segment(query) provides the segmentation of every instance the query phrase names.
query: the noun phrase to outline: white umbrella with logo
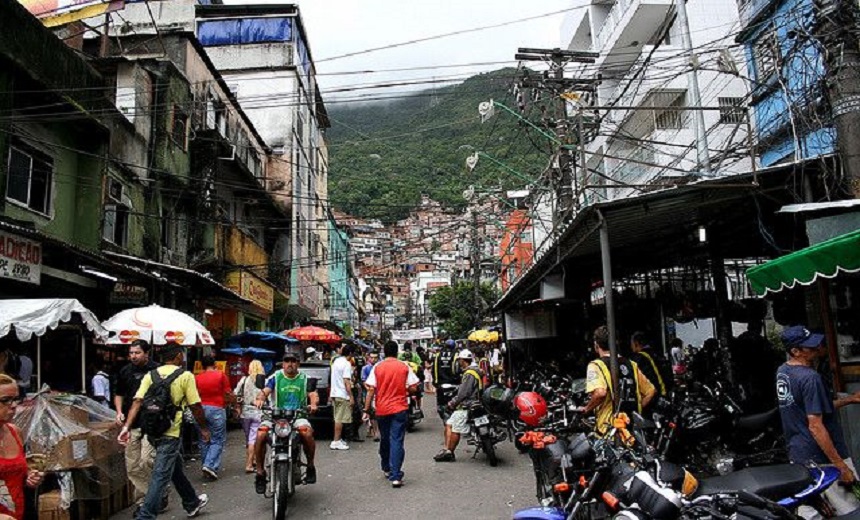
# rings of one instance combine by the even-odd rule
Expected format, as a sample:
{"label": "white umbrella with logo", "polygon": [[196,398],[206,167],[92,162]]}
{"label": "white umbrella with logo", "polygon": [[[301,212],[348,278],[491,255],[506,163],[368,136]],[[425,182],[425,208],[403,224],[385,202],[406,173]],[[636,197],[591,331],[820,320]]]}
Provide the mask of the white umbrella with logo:
{"label": "white umbrella with logo", "polygon": [[168,343],[175,343],[188,346],[195,345],[211,345],[215,343],[209,331],[199,322],[185,313],[153,304],[149,306],[125,310],[120,312],[104,322],[102,326],[109,331],[110,335],[105,343],[115,345],[121,345],[128,344],[138,339],[147,341],[154,345],[162,345]]}

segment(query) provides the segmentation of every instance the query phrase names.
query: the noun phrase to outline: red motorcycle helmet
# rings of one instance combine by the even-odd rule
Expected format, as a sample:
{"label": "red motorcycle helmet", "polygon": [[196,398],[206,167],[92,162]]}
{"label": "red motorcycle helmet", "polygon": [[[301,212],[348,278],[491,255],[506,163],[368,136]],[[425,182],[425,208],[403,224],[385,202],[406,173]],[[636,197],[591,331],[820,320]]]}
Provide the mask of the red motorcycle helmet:
{"label": "red motorcycle helmet", "polygon": [[514,405],[519,411],[519,419],[529,426],[534,427],[539,426],[540,422],[547,414],[547,405],[545,399],[539,394],[535,392],[523,392],[518,394],[514,399]]}

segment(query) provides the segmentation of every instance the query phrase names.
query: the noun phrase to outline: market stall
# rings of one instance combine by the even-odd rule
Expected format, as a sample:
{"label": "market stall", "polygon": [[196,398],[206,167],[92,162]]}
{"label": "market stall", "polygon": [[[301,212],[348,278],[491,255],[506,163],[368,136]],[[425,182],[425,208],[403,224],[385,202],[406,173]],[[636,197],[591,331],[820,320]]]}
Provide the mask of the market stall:
{"label": "market stall", "polygon": [[[81,330],[85,328],[97,338],[103,339],[109,334],[100,324],[95,315],[75,299],[14,299],[12,300],[0,300],[0,338],[7,336],[14,329],[18,341],[22,343],[27,342],[35,337],[36,355],[35,365],[37,388],[41,388],[43,382],[42,337],[51,331],[55,331],[61,324],[68,323]],[[80,359],[81,389],[87,389],[86,334],[78,334],[80,343]]]}
{"label": "market stall", "polygon": [[227,347],[220,350],[220,354],[226,357],[227,374],[234,387],[242,377],[247,374],[249,363],[254,359],[259,359],[262,363],[267,374],[271,372],[284,353],[289,350],[297,354],[300,349],[300,341],[284,335],[271,332],[247,331],[231,337],[227,339]]}

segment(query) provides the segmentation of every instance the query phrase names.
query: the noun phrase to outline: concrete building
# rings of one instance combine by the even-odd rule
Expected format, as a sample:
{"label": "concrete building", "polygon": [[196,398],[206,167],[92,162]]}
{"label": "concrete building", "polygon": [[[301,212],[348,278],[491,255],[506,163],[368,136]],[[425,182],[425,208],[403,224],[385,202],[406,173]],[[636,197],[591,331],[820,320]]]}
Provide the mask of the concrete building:
{"label": "concrete building", "polygon": [[813,0],[738,0],[742,29],[737,39],[744,44],[750,77],[753,81],[752,106],[754,111],[757,147],[762,166],[769,166],[783,162],[800,161],[830,154],[835,151],[836,133],[831,121],[821,116],[824,93],[823,89],[825,77],[820,44],[810,36],[815,18]]}
{"label": "concrete building", "polygon": [[[698,161],[696,151],[695,112],[674,109],[691,105],[690,85],[686,73],[690,59],[682,45],[681,28],[676,18],[672,0],[585,0],[585,8],[571,11],[562,28],[562,43],[566,49],[599,52],[596,62],[571,72],[585,78],[601,78],[593,103],[597,106],[631,107],[635,109],[599,110],[602,118],[594,138],[586,147],[589,172],[584,184],[608,186],[585,191],[579,202],[586,204],[596,201],[627,197],[676,183],[698,180],[707,177]],[[732,49],[734,35],[738,29],[738,13],[734,3],[708,0],[689,0],[687,5],[692,45],[698,56],[702,106],[720,109],[703,112],[713,176],[724,176],[749,171],[752,162],[743,152],[747,136],[746,112],[747,88],[736,72],[744,69],[742,54]],[[575,104],[569,104],[570,114],[577,115]]]}

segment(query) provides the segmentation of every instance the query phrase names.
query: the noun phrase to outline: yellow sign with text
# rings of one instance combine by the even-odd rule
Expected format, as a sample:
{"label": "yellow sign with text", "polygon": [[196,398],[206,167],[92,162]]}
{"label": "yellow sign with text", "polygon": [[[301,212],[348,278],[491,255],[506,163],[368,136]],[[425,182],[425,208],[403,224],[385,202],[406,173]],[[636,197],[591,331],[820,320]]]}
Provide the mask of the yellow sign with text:
{"label": "yellow sign with text", "polygon": [[243,297],[251,301],[258,307],[272,313],[274,306],[274,288],[269,284],[260,278],[246,271],[233,271],[227,274],[225,285]]}

